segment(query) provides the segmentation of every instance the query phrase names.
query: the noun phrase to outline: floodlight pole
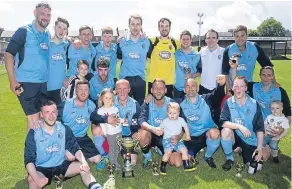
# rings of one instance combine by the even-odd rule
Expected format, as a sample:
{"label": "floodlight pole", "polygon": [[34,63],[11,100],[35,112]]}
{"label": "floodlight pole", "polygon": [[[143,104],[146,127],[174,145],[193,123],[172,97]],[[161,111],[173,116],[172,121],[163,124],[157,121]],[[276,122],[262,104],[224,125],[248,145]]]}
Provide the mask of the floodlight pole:
{"label": "floodlight pole", "polygon": [[201,21],[202,16],[203,18],[204,13],[198,13],[199,21],[197,23],[199,26],[199,42],[198,51],[200,51],[201,47],[201,26],[203,23],[203,21]]}

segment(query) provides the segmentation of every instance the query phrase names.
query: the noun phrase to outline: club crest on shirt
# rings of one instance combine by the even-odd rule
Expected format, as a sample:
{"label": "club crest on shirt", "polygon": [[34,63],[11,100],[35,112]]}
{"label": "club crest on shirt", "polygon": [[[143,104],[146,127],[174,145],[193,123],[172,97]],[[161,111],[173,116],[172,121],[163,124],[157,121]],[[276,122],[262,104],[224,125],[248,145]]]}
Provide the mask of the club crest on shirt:
{"label": "club crest on shirt", "polygon": [[219,60],[223,57],[221,55],[218,55],[218,60]]}
{"label": "club crest on shirt", "polygon": [[63,138],[63,135],[60,131],[58,134],[58,138],[61,139]]}
{"label": "club crest on shirt", "polygon": [[160,51],[159,54],[160,58],[163,59],[170,59],[171,55],[171,53],[167,51]]}
{"label": "club crest on shirt", "polygon": [[248,60],[251,61],[252,59],[252,57],[249,53],[248,58]]}
{"label": "club crest on shirt", "polygon": [[169,50],[172,50],[172,45],[169,45]]}
{"label": "club crest on shirt", "polygon": [[247,115],[250,115],[251,114],[251,110],[249,109],[247,109],[246,112]]}
{"label": "club crest on shirt", "polygon": [[132,52],[128,54],[129,58],[134,59],[139,59],[140,57],[140,53],[138,52]]}
{"label": "club crest on shirt", "polygon": [[142,43],[142,48],[145,49],[145,45],[143,44]]}
{"label": "club crest on shirt", "polygon": [[198,121],[200,119],[198,115],[193,114],[188,116],[187,115],[187,119],[191,121],[191,122],[196,121]]}

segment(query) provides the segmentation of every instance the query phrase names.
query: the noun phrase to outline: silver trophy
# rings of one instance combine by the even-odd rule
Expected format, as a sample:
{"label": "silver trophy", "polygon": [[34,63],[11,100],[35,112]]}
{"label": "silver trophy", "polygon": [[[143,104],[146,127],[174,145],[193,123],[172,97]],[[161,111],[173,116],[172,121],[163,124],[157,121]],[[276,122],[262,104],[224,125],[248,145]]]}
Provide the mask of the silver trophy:
{"label": "silver trophy", "polygon": [[245,165],[241,163],[237,162],[236,164],[236,168],[237,172],[235,176],[239,178],[242,178],[241,172],[244,170]]}
{"label": "silver trophy", "polygon": [[109,176],[107,177],[109,177],[107,181],[104,183],[103,188],[106,189],[115,189],[115,180],[114,173],[115,165],[110,163],[108,165]]}
{"label": "silver trophy", "polygon": [[138,148],[139,141],[137,141],[133,139],[130,137],[126,137],[122,138],[118,136],[117,139],[117,143],[119,146],[121,150],[122,148],[125,152],[126,153],[125,156],[124,164],[122,170],[122,177],[134,177],[134,174],[133,167],[131,163],[131,153],[133,150],[137,150]]}
{"label": "silver trophy", "polygon": [[63,187],[64,177],[62,174],[58,176],[56,175],[54,175],[54,181],[56,184],[56,189],[62,189]]}
{"label": "silver trophy", "polygon": [[152,170],[153,177],[154,176],[159,176],[159,163],[157,162],[153,162],[151,166]]}

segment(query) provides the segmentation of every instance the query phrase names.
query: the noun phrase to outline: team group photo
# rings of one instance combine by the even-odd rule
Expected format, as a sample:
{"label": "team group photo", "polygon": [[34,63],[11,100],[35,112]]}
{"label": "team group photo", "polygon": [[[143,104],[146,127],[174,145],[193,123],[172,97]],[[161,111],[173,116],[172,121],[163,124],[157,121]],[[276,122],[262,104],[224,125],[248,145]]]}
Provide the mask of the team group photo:
{"label": "team group photo", "polygon": [[[230,19],[239,21],[228,22],[228,18],[221,17],[229,27],[228,32],[221,32],[220,22],[212,25],[207,17],[204,23],[204,11],[208,13],[207,9],[196,9],[192,23],[196,27],[184,27],[189,24],[177,23],[178,12],[185,8],[188,13],[187,5],[181,5],[177,2],[153,3],[153,10],[150,15],[144,16],[151,8],[142,0],[136,10],[133,2],[76,2],[72,2],[71,9],[79,14],[78,18],[62,15],[61,5],[70,6],[70,2],[35,1],[29,4],[31,15],[27,15],[31,20],[21,23],[10,32],[0,27],[0,81],[1,137],[0,141],[1,165],[0,188],[30,189],[53,188],[124,189],[239,188],[255,189],[268,188],[287,189],[291,187],[291,39],[291,2],[285,2],[288,7],[283,9],[288,18],[288,30],[271,14],[267,17],[259,16],[262,20],[256,20],[254,15],[250,20],[234,16]],[[214,2],[213,7],[221,7],[221,14],[225,14],[223,10],[237,10],[239,15],[249,15],[241,11],[246,9],[264,11],[276,3],[258,4],[246,1],[234,2]],[[98,5],[103,16],[95,18],[103,20],[94,26],[87,21],[91,8],[86,12],[85,4]],[[27,7],[26,1],[13,4],[8,2],[0,4],[4,12],[8,14]],[[128,27],[115,26],[107,23],[111,16]],[[190,7],[199,4],[211,6],[212,2],[192,1]],[[120,10],[112,16],[106,9]],[[152,27],[146,27],[151,16]],[[176,13],[168,14],[167,6]],[[74,22],[79,23],[79,18],[83,23],[78,26]],[[199,27],[199,34],[193,30]],[[256,27],[249,22],[257,22]],[[163,11],[155,16],[157,10]],[[14,18],[6,18],[13,22]],[[126,6],[131,7],[123,11]]]}

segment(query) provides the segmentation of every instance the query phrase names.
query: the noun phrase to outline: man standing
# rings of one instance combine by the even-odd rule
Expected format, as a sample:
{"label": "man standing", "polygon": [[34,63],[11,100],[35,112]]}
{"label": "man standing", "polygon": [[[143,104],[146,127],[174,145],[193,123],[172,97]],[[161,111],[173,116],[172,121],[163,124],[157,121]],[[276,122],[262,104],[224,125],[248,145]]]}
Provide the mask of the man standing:
{"label": "man standing", "polygon": [[57,105],[61,102],[60,91],[63,85],[63,83],[66,78],[66,62],[67,58],[66,54],[67,48],[69,44],[64,38],[67,34],[68,33],[69,23],[66,19],[60,17],[59,16],[55,22],[54,31],[55,29],[55,34],[51,40],[50,45],[49,69],[49,79],[47,85],[48,94],[50,99],[56,103]]}
{"label": "man standing", "polygon": [[[30,189],[39,189],[50,184],[54,176],[64,175],[65,178],[69,178],[74,176],[80,174],[83,182],[89,189],[96,189],[102,187],[98,184],[97,184],[84,157],[70,128],[61,124],[60,122],[56,121],[58,113],[56,105],[53,101],[48,101],[41,106],[41,116],[44,122],[40,124],[40,128],[36,130],[32,129],[28,132],[25,143],[24,159],[25,166],[28,173],[28,183]],[[77,161],[69,161],[65,159],[65,153],[71,154],[71,156],[75,156]]]}
{"label": "man standing", "polygon": [[232,148],[241,147],[242,149],[243,162],[248,165],[252,159],[253,154],[257,151],[258,153],[255,160],[260,161],[262,157],[262,151],[264,132],[264,123],[260,107],[258,103],[253,99],[246,94],[248,81],[242,76],[237,76],[233,81],[233,88],[234,96],[230,97],[224,104],[220,117],[220,125],[223,129],[221,131],[221,144],[227,160],[226,161],[222,168],[227,171],[231,169],[234,164],[234,159],[233,155]]}
{"label": "man standing", "polygon": [[[141,107],[141,113],[138,120],[139,125],[141,125],[141,129],[139,131],[134,137],[140,140],[140,144],[143,154],[144,158],[143,167],[146,168],[148,167],[152,160],[152,155],[150,149],[152,147],[157,147],[159,152],[163,153],[163,146],[162,141],[163,129],[159,127],[160,123],[167,117],[167,106],[169,102],[173,102],[173,100],[165,96],[166,92],[166,85],[164,80],[160,79],[155,79],[152,86],[151,91],[153,97],[148,104],[144,103]],[[173,152],[170,157],[169,163],[179,168],[182,164],[182,159],[181,154],[177,152]]]}
{"label": "man standing", "polygon": [[224,88],[225,80],[225,75],[218,75],[216,79],[219,86],[212,94],[198,95],[198,87],[196,81],[192,78],[188,79],[185,84],[185,89],[186,97],[180,104],[182,110],[183,116],[185,119],[189,128],[191,137],[191,141],[185,141],[185,144],[188,149],[189,154],[194,157],[195,157],[202,148],[207,147],[205,155],[205,160],[211,168],[216,168],[216,165],[213,160],[212,156],[216,151],[220,143],[220,134],[219,130],[217,126],[214,122],[212,116],[212,112],[214,101],[221,101],[225,94]]}
{"label": "man standing", "polygon": [[[33,127],[35,121],[39,120],[40,105],[47,93],[47,89],[49,56],[49,51],[50,35],[48,30],[46,29],[50,22],[51,18],[51,9],[50,5],[42,1],[41,3],[37,4],[34,13],[35,19],[33,23],[19,28],[12,37],[5,54],[5,64],[10,84],[10,90],[16,95],[17,95],[23,109],[23,110],[27,117],[27,128],[28,130]],[[14,56],[16,60],[14,66]]]}
{"label": "man standing", "polygon": [[118,48],[117,57],[122,60],[122,62],[120,70],[120,74],[119,78],[128,80],[130,84],[131,88],[132,97],[140,104],[142,104],[144,100],[145,96],[146,88],[146,74],[145,72],[147,56],[148,50],[149,52],[150,43],[148,38],[144,39],[141,38],[142,23],[142,19],[140,15],[131,15],[129,19],[130,36],[126,36],[126,38],[121,39],[120,43],[118,44]]}
{"label": "man standing", "polygon": [[109,74],[109,62],[108,60],[104,58],[100,58],[99,61],[99,63],[97,65],[97,69],[93,76],[90,80],[90,98],[95,102],[98,100],[100,93],[103,89],[108,88],[114,89],[114,82],[113,78]]}
{"label": "man standing", "polygon": [[[148,58],[151,58],[151,61],[148,81],[154,81],[157,78],[162,78],[166,83],[167,92],[166,95],[171,98],[173,97],[173,87],[175,79],[175,54],[174,56],[175,51],[181,47],[181,45],[179,41],[173,39],[173,38],[169,37],[169,33],[171,28],[171,23],[170,19],[166,18],[161,18],[158,22],[158,28],[160,33],[160,37],[151,38],[151,45],[150,50],[148,54]],[[152,83],[148,82],[148,94],[151,94]]]}
{"label": "man standing", "polygon": [[184,86],[186,79],[191,78],[195,78],[199,76],[201,71],[201,65],[200,56],[191,46],[192,34],[188,31],[186,30],[181,33],[180,37],[181,43],[181,49],[178,49],[175,53],[175,75],[174,94],[174,98],[181,98],[185,95],[184,90]]}
{"label": "man standing", "polygon": [[[125,124],[122,125],[122,137],[128,137],[135,136],[137,132],[140,127],[139,127],[137,119],[140,114],[140,106],[138,102],[132,98],[128,96],[130,92],[130,85],[128,80],[122,79],[117,81],[115,89],[117,94],[115,97],[115,101],[114,105],[118,108],[119,112],[119,117],[124,120],[127,120],[127,125]],[[97,108],[91,115],[90,119],[94,124],[101,123],[108,123],[112,125],[116,125],[120,124],[116,115],[103,116],[97,115]],[[94,140],[96,147],[103,155],[104,151],[102,145],[104,141],[104,134],[100,126],[97,126],[93,128],[92,132],[94,136]],[[136,166],[137,158],[137,152],[132,152],[131,157],[132,164]]]}
{"label": "man standing", "polygon": [[249,82],[253,81],[253,77],[255,64],[257,60],[262,67],[269,66],[273,66],[267,55],[266,55],[261,47],[255,43],[247,41],[247,29],[244,25],[239,25],[233,30],[235,43],[228,46],[225,50],[223,55],[222,72],[223,75],[226,75],[226,90],[228,95],[231,96],[230,89],[232,85],[232,79],[231,75],[232,73],[229,62],[232,57],[237,56],[238,58],[237,76],[244,76]]}
{"label": "man standing", "polygon": [[200,53],[202,65],[202,71],[200,80],[199,93],[200,94],[207,94],[213,92],[217,86],[216,77],[217,75],[221,74],[224,48],[220,47],[217,43],[218,43],[218,32],[213,29],[211,29],[206,32],[205,37],[205,41],[207,45],[207,46],[202,48],[199,53]]}
{"label": "man standing", "polygon": [[95,68],[97,68],[97,64],[99,63],[99,59],[103,58],[108,60],[109,62],[109,76],[114,79],[115,83],[117,80],[116,74],[117,56],[117,46],[116,44],[112,42],[113,38],[113,29],[110,27],[104,27],[102,30],[102,40],[101,42],[97,44],[96,49]]}
{"label": "man standing", "polygon": [[93,163],[97,164],[101,159],[101,157],[95,146],[90,138],[88,137],[87,132],[90,125],[90,114],[95,110],[96,106],[92,101],[88,99],[89,95],[89,85],[88,81],[79,81],[76,86],[76,93],[77,97],[69,100],[65,102],[63,110],[59,111],[63,113],[62,116],[62,120],[65,125],[69,126],[73,132],[73,133],[77,140],[79,146],[80,146],[83,153],[86,159]]}
{"label": "man standing", "polygon": [[67,59],[68,71],[67,76],[69,77],[77,74],[77,62],[80,60],[86,60],[89,64],[90,73],[94,72],[93,71],[94,65],[94,59],[96,55],[96,51],[94,46],[91,44],[92,34],[93,36],[92,31],[93,32],[89,26],[85,25],[79,28],[79,35],[81,43],[81,47],[77,49],[75,49],[73,45],[70,45],[68,51],[68,61]]}

